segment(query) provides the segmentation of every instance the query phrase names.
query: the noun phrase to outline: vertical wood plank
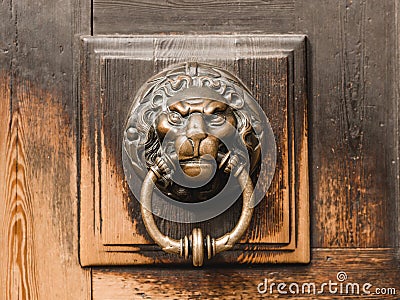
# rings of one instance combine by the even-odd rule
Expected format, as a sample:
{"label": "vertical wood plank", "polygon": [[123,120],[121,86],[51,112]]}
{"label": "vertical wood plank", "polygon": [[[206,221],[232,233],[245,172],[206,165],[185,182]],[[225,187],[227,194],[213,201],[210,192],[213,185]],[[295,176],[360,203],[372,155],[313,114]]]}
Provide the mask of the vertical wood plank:
{"label": "vertical wood plank", "polygon": [[5,34],[0,44],[0,156],[5,159],[0,160],[0,218],[1,222],[0,237],[1,254],[0,259],[0,299],[91,299],[91,271],[80,267],[78,259],[78,223],[75,121],[75,102],[73,98],[73,70],[72,66],[74,33],[90,32],[90,2],[78,0],[59,2],[39,1],[33,6],[23,1],[4,1],[0,3],[1,29]]}
{"label": "vertical wood plank", "polygon": [[394,62],[394,4],[387,2],[357,0],[336,2],[332,1],[296,1],[297,18],[296,31],[308,34],[312,85],[311,116],[311,188],[313,247],[391,247],[395,245],[396,215],[396,165],[398,133],[395,128],[396,119],[392,111],[396,104],[392,86],[394,81],[393,71],[390,67]]}
{"label": "vertical wood plank", "polygon": [[[394,120],[398,120],[395,124],[395,135],[394,139],[395,149],[397,152],[396,160],[395,179],[396,184],[395,188],[396,192],[396,199],[400,199],[400,134],[400,47],[400,1],[396,0],[394,9],[395,21],[394,43],[395,47],[395,63],[393,64],[395,76],[393,82],[393,88],[396,101],[396,104],[394,108]],[[400,257],[400,201],[396,201],[397,205],[397,226],[398,230],[397,239],[398,257]]]}
{"label": "vertical wood plank", "polygon": [[10,76],[11,72],[13,47],[14,29],[14,22],[12,12],[12,6],[9,2],[2,1],[0,4],[0,30],[1,34],[0,43],[0,250],[0,299],[6,299],[12,289],[10,281],[12,281],[10,277],[9,266],[11,267],[10,257],[13,250],[11,245],[9,245],[9,222],[15,212],[15,209],[12,204],[14,195],[16,194],[15,187],[10,185],[16,181],[16,173],[13,167],[13,160],[16,160],[15,154],[16,144],[12,145],[11,132],[10,128],[12,120],[11,119],[11,81]]}
{"label": "vertical wood plank", "polygon": [[0,160],[0,220],[0,246],[4,249],[1,253],[0,258],[0,283],[1,297],[5,298],[6,293],[7,279],[8,251],[8,241],[6,229],[7,227],[6,220],[8,215],[10,214],[8,206],[10,196],[8,194],[11,190],[8,183],[9,182],[10,170],[8,170],[7,155],[7,149],[12,149],[8,142],[8,137],[10,118],[10,101],[9,80],[8,76],[2,74],[1,78],[0,89],[0,155],[3,159]]}
{"label": "vertical wood plank", "polygon": [[9,183],[11,194],[6,196],[8,208],[8,215],[5,219],[8,241],[8,255],[6,299],[38,299],[37,264],[36,255],[33,214],[32,196],[29,187],[26,183],[26,169],[25,152],[21,142],[23,134],[20,129],[18,114],[14,113],[12,119],[10,134],[9,138],[7,139],[10,143],[7,150],[7,160],[9,163],[9,177],[7,181]]}
{"label": "vertical wood plank", "polygon": [[38,299],[38,285],[36,275],[37,268],[35,258],[35,251],[33,235],[33,221],[32,200],[30,192],[25,183],[25,169],[24,152],[19,141],[18,122],[18,117],[17,113],[12,114],[12,110],[10,105],[11,97],[11,79],[7,76],[2,76],[0,87],[0,112],[1,116],[0,137],[1,140],[0,151],[2,157],[0,171],[1,178],[0,182],[1,198],[0,206],[1,224],[0,244],[2,248],[2,253],[0,262],[1,268],[0,278],[1,296],[2,299]]}
{"label": "vertical wood plank", "polygon": [[0,13],[2,20],[1,31],[4,36],[2,40],[0,58],[1,65],[0,74],[0,114],[1,122],[0,137],[1,141],[0,150],[1,161],[0,174],[1,181],[0,185],[1,195],[0,213],[1,219],[0,244],[2,251],[0,262],[1,268],[0,280],[1,298],[6,299],[38,299],[37,267],[35,257],[32,199],[30,192],[26,187],[24,180],[25,176],[25,169],[24,152],[19,141],[18,109],[16,103],[13,99],[16,73],[14,67],[16,60],[16,54],[19,49],[18,40],[17,13],[12,2],[1,2]]}
{"label": "vertical wood plank", "polygon": [[[365,213],[371,216],[368,218],[362,217],[362,231],[371,228],[371,232],[367,236],[365,245],[388,246],[396,246],[396,240],[400,233],[396,228],[397,214],[396,210],[399,200],[399,194],[395,192],[399,174],[398,170],[399,158],[396,146],[400,137],[396,128],[398,117],[396,110],[398,100],[393,86],[397,81],[394,68],[396,64],[395,54],[397,50],[396,45],[395,3],[390,1],[384,3],[365,1],[365,13],[364,54],[363,61],[365,73],[363,83],[365,91],[364,96],[365,100],[364,143],[362,150],[364,154],[365,184],[366,190],[361,205],[366,207]],[[364,234],[360,234],[361,239]]]}

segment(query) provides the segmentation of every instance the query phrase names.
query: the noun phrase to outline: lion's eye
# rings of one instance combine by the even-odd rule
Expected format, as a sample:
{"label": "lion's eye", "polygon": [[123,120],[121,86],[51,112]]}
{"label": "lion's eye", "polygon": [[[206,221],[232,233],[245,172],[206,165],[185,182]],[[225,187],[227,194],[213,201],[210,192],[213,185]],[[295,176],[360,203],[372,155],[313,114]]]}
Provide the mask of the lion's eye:
{"label": "lion's eye", "polygon": [[181,115],[179,113],[175,112],[170,112],[168,115],[168,120],[170,124],[178,126],[183,124],[183,119]]}
{"label": "lion's eye", "polygon": [[210,124],[211,125],[215,126],[219,126],[225,123],[225,116],[223,114],[219,113],[216,113],[208,116],[208,120]]}

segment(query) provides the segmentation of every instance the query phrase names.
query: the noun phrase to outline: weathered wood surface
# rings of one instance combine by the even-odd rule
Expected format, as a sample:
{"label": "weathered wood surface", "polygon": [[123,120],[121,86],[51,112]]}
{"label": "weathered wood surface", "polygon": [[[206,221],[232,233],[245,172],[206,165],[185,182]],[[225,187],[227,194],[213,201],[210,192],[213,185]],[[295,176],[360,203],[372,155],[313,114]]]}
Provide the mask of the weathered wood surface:
{"label": "weathered wood surface", "polygon": [[398,227],[397,236],[397,243],[395,242],[398,249],[398,253],[400,258],[400,200],[399,202],[400,194],[400,128],[400,18],[400,2],[396,0],[395,5],[395,10],[394,14],[395,22],[395,26],[393,35],[394,41],[393,43],[395,48],[393,55],[395,62],[392,66],[394,74],[394,78],[392,84],[394,99],[394,103],[393,112],[395,122],[394,127],[395,138],[394,145],[394,152],[397,148],[397,156],[395,162],[394,175],[397,179],[394,187],[397,200],[397,207],[394,209],[397,210],[397,218],[394,223],[397,221],[397,229]]}
{"label": "weathered wood surface", "polygon": [[313,245],[317,247],[374,247],[395,245],[398,234],[393,234],[396,230],[396,204],[399,198],[397,189],[398,183],[398,127],[398,101],[395,97],[393,85],[396,81],[394,67],[397,63],[394,56],[395,50],[396,8],[392,2],[364,1],[320,1],[316,2],[305,1],[296,29],[303,31],[309,35],[312,59],[312,89],[313,93],[311,127],[311,174],[313,202],[312,212],[313,234]]}
{"label": "weathered wood surface", "polygon": [[[400,262],[394,258],[395,252],[391,249],[314,249],[312,256],[312,262],[306,266],[291,265],[259,266],[244,268],[233,267],[205,268],[201,269],[165,268],[156,267],[152,268],[99,269],[93,269],[93,299],[113,299],[117,300],[128,299],[253,299],[273,297],[277,298],[290,296],[296,299],[334,299],[340,295],[331,293],[330,295],[327,286],[321,295],[306,294],[294,294],[280,295],[275,287],[272,294],[268,293],[260,295],[257,290],[257,286],[266,278],[270,287],[272,282],[278,284],[283,282],[289,285],[294,282],[300,284],[300,292],[302,283],[316,283],[316,294],[320,289],[322,283],[341,283],[337,279],[338,271],[347,273],[347,279],[342,283],[359,283],[361,294],[363,283],[371,283],[371,295],[357,295],[370,299],[398,299],[400,288]],[[396,288],[396,295],[374,295],[376,288]],[[344,299],[356,297],[358,296],[350,294],[339,296]],[[340,292],[340,285],[338,285],[338,293]],[[347,293],[344,285],[343,292]]]}
{"label": "weathered wood surface", "polygon": [[148,33],[181,32],[210,32],[218,33],[242,31],[252,32],[287,33],[291,31],[296,21],[295,14],[295,0],[273,0],[265,1],[261,0],[205,1],[186,0],[170,1],[164,0],[160,1],[154,0],[143,1],[131,0],[114,1],[110,0],[95,0],[93,4],[94,16],[94,34],[116,33],[129,34],[133,32]]}
{"label": "weathered wood surface", "polygon": [[[309,35],[310,79],[313,98],[311,102],[311,194],[312,238],[314,247],[373,247],[399,245],[399,177],[398,139],[399,119],[399,1],[332,1],[234,1],[233,7],[224,1],[218,1],[220,6],[207,9],[206,1],[196,1],[196,8],[187,1],[174,1],[161,11],[153,4],[167,1],[130,1],[125,7],[109,0],[101,2],[94,0],[94,33],[115,33],[119,26],[128,33],[181,32],[222,32],[303,33]],[[29,282],[30,295],[45,299],[81,299],[90,294],[90,271],[82,271],[76,261],[77,250],[76,205],[72,180],[66,188],[64,180],[70,172],[74,176],[74,160],[73,135],[66,129],[73,128],[74,118],[70,114],[65,124],[62,116],[73,109],[71,40],[73,33],[88,33],[90,28],[90,1],[37,1],[33,4],[25,0],[0,2],[0,90],[0,224],[0,298],[7,299],[6,293],[22,297],[25,287],[17,281]],[[225,282],[230,292],[255,290],[255,285],[269,272],[278,272],[277,280],[291,276],[295,279],[333,278],[339,269],[329,270],[333,256],[318,259],[314,253],[310,267],[271,267],[259,269],[253,275],[252,268],[212,269],[207,276],[206,271],[178,269],[179,276],[168,275],[167,269],[149,268],[113,270],[116,274],[96,269],[94,273],[94,293],[114,299],[138,288],[130,283],[140,284],[146,276],[150,278],[136,298],[148,295],[167,296],[160,292],[180,294],[171,284],[159,291],[155,288],[162,274],[168,282],[186,282],[186,294],[198,298],[199,284],[211,296],[223,287],[218,282]],[[364,278],[389,287],[399,282],[399,277],[393,277],[398,266],[395,250],[382,252],[378,249],[372,249],[365,261],[353,254],[346,259],[341,256],[333,260],[342,260],[341,268],[353,278],[359,278],[367,270]],[[33,238],[40,236],[38,241],[26,247],[35,261],[25,265],[23,277],[18,275],[20,263],[9,249],[21,249],[20,239],[28,229],[33,231]],[[30,185],[19,189],[24,196],[24,210],[33,210],[33,223],[28,226],[4,224],[18,218],[16,202],[18,176],[28,177],[18,183]],[[19,175],[15,169],[18,164],[12,157],[17,157],[17,125],[23,133],[24,143],[19,148],[25,156],[25,170]],[[40,133],[47,131],[45,137],[57,135],[61,129],[56,152],[49,151],[51,141],[41,138]],[[25,90],[23,115],[18,114],[17,90]],[[116,283],[121,289],[98,289],[104,278]],[[68,161],[58,163],[56,179],[46,173],[63,158]],[[108,11],[118,17],[101,19]],[[47,120],[47,109],[58,114]],[[55,193],[61,191],[67,192],[62,201]],[[15,266],[12,279],[7,275],[11,266]],[[119,12],[128,11],[127,6],[133,7],[123,17]],[[48,104],[41,103],[41,98],[51,99]],[[124,277],[134,279],[123,285]],[[45,160],[45,153],[50,153],[52,158]],[[29,103],[32,98],[34,104],[30,110]],[[15,243],[8,243],[10,235]]]}
{"label": "weathered wood surface", "polygon": [[1,29],[0,56],[0,230],[0,299],[81,299],[90,298],[90,270],[80,269],[78,258],[78,219],[75,141],[75,103],[72,98],[73,82],[72,55],[72,45],[75,33],[90,31],[88,3],[73,0],[56,3],[42,0],[33,5],[27,1],[1,1],[0,6]]}

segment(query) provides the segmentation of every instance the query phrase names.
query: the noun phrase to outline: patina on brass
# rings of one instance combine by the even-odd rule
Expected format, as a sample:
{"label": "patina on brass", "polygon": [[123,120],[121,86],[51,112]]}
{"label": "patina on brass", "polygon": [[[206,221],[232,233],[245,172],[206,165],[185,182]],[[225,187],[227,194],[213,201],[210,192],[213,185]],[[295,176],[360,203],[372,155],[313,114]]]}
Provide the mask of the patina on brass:
{"label": "patina on brass", "polygon": [[[141,210],[145,226],[152,239],[166,252],[175,253],[187,258],[191,255],[194,266],[202,266],[205,256],[209,259],[218,253],[232,248],[248,228],[253,213],[254,203],[252,176],[256,176],[260,165],[260,149],[257,137],[250,123],[249,116],[241,112],[245,99],[244,93],[250,94],[235,76],[217,67],[198,63],[186,63],[171,68],[150,79],[139,93],[143,99],[131,110],[135,112],[130,116],[125,133],[125,147],[136,172],[144,177],[140,194]],[[194,228],[190,237],[186,236],[179,240],[173,239],[161,233],[156,224],[151,210],[153,193],[155,186],[165,195],[181,202],[194,203],[208,200],[216,195],[223,189],[231,174],[236,178],[242,190],[243,204],[241,216],[236,226],[229,232],[218,238],[214,238],[209,235],[204,236],[200,228]],[[139,158],[140,150],[145,158],[147,171],[144,175]]]}

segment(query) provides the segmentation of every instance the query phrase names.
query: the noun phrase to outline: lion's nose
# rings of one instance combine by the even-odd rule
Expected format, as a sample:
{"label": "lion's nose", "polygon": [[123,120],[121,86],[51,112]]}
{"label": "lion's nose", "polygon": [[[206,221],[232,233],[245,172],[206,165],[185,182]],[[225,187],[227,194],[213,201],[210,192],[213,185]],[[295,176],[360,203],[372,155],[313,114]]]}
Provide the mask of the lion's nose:
{"label": "lion's nose", "polygon": [[205,138],[207,137],[204,121],[202,115],[198,113],[190,115],[190,116],[188,120],[187,129],[187,137],[193,141],[197,141],[199,142]]}
{"label": "lion's nose", "polygon": [[204,140],[207,136],[204,121],[202,116],[199,112],[194,114],[190,115],[187,125],[186,134],[189,141],[191,141],[193,149],[193,156],[195,157],[200,156],[199,152],[200,146],[201,141]]}

